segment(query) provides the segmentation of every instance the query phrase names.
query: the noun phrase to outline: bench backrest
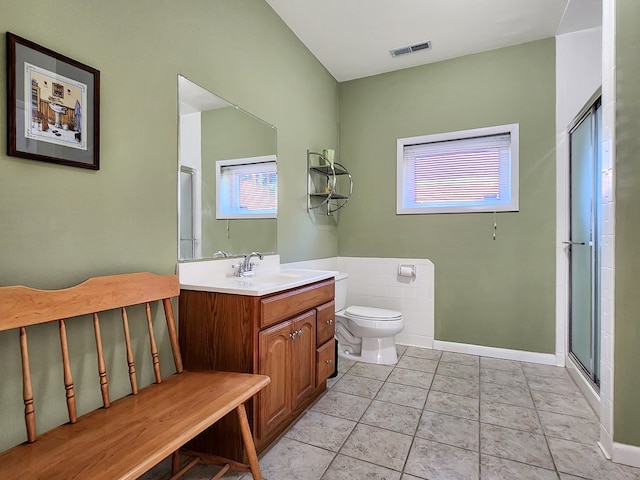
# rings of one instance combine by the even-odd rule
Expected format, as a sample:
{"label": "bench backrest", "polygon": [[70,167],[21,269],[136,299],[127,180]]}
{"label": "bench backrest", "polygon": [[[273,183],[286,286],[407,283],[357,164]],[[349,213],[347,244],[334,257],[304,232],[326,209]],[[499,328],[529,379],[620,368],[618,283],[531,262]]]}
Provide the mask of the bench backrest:
{"label": "bench backrest", "polygon": [[145,304],[150,347],[156,383],[161,383],[160,365],[155,337],[152,325],[151,302],[161,301],[163,305],[174,362],[178,373],[183,371],[171,299],[179,294],[179,282],[175,275],[160,276],[147,272],[98,277],[92,278],[76,286],[61,290],[39,290],[21,286],[0,287],[0,330],[19,329],[23,384],[23,398],[28,442],[35,442],[36,436],[34,401],[30,370],[26,327],[56,321],[59,325],[64,381],[69,421],[74,424],[77,420],[73,377],[70,366],[65,319],[92,314],[95,335],[99,378],[104,408],[108,408],[110,403],[107,376],[98,313],[116,309],[121,311],[126,349],[126,354],[132,393],[137,394],[138,386],[126,307]]}

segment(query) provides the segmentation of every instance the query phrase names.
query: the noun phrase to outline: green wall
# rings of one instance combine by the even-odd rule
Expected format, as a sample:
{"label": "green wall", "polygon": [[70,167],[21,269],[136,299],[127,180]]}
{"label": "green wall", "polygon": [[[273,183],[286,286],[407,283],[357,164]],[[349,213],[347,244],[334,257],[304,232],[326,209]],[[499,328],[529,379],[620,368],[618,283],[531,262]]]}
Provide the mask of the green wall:
{"label": "green wall", "polygon": [[640,225],[638,211],[640,204],[640,135],[640,64],[637,57],[640,47],[640,4],[635,0],[616,0],[616,108],[615,213],[615,325],[614,392],[614,441],[622,443],[640,446],[640,375],[638,371],[640,364],[640,303],[638,275],[640,268]]}
{"label": "green wall", "polygon": [[220,250],[236,254],[254,251],[269,253],[277,250],[277,221],[273,219],[248,219],[216,220],[216,161],[255,157],[276,154],[276,130],[250,115],[233,107],[206,111],[201,114],[202,202],[202,251],[204,257],[210,257],[215,252]]}
{"label": "green wall", "polygon": [[[435,264],[435,339],[441,340],[547,353],[555,353],[555,40],[549,39],[343,83],[339,87],[340,123],[340,160],[354,176],[354,193],[348,208],[341,214],[339,232],[340,256],[417,257],[430,259]],[[516,213],[498,213],[497,240],[492,240],[493,214],[396,215],[396,138],[506,124],[520,123],[520,211]]]}
{"label": "green wall", "polygon": [[[337,234],[334,226],[316,226],[306,212],[306,149],[337,145],[337,83],[262,0],[114,0],[110,1],[88,0],[67,5],[74,21],[59,32],[51,26],[52,10],[35,0],[0,0],[0,63],[6,64],[6,30],[101,70],[101,170],[96,172],[6,156],[6,115],[0,115],[0,285],[21,284],[42,288],[67,287],[94,275],[147,270],[158,273],[173,273],[177,257],[177,74],[181,74],[205,88],[245,108],[278,128],[278,155],[280,178],[279,248],[284,262],[337,255]],[[65,421],[64,396],[56,328],[30,328],[38,425],[41,430]],[[24,440],[17,332],[0,332],[0,426],[0,450]],[[80,410],[85,411],[99,404],[92,330],[72,321],[70,342]],[[127,393],[126,356],[116,345],[122,335],[118,323],[105,321],[105,346],[113,397]],[[139,364],[140,377],[149,382],[151,369]],[[166,360],[166,339],[162,339],[165,370],[170,371],[170,360]],[[6,91],[6,75],[0,75],[0,91]],[[6,95],[0,95],[0,111],[6,111]],[[142,335],[133,341],[146,349]]]}

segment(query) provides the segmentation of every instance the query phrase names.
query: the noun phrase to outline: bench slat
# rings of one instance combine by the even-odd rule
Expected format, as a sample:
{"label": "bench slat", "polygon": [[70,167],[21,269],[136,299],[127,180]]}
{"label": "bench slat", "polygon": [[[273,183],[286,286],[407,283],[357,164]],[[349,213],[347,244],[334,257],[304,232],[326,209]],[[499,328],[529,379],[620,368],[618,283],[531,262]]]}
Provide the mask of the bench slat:
{"label": "bench slat", "polygon": [[153,384],[140,390],[138,395],[125,397],[112,403],[110,408],[96,410],[80,417],[75,425],[63,425],[45,433],[34,444],[23,444],[0,454],[0,468],[3,478],[58,479],[62,480],[81,479],[135,479],[179,448],[188,441],[254,395],[271,381],[267,376],[216,371],[208,372],[186,372],[165,378],[161,385]]}
{"label": "bench slat", "polygon": [[39,290],[21,286],[2,287],[2,302],[0,302],[0,331],[99,312],[112,310],[162,299],[170,303],[169,299],[179,295],[179,284],[173,275],[161,276],[146,272],[92,278],[76,286],[60,290]]}
{"label": "bench slat", "polygon": [[61,347],[63,366],[64,386],[65,386],[67,406],[70,423],[76,423],[77,419],[77,415],[74,385],[70,363],[65,321],[63,320],[59,320],[59,324]]}
{"label": "bench slat", "polygon": [[101,332],[98,313],[94,313],[93,317],[97,356],[98,370],[102,398],[104,408],[109,408],[110,404],[106,367],[103,350]]}

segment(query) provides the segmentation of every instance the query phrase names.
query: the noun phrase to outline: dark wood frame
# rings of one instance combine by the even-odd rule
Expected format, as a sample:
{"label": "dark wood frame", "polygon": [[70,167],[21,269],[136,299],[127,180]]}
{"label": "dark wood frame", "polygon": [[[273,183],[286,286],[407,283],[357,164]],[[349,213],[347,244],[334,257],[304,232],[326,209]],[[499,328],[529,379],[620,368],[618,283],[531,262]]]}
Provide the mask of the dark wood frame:
{"label": "dark wood frame", "polygon": [[[7,31],[8,85],[8,155],[95,170],[99,170],[99,130],[100,72],[94,68],[86,65]],[[87,116],[87,132],[81,132],[86,136],[87,144],[87,151],[61,145],[46,146],[40,144],[55,145],[36,139],[30,138],[25,141],[25,145],[35,146],[36,151],[39,145],[45,150],[50,150],[46,153],[35,153],[31,147],[28,151],[20,146],[17,136],[19,122],[23,121],[26,113],[26,108],[18,115],[18,92],[24,90],[24,84],[18,85],[18,74],[24,66],[24,62],[17,58],[16,49],[17,45],[30,49],[38,53],[55,59],[58,63],[63,62],[68,70],[78,69],[91,80],[87,86],[88,91],[86,110],[83,114]],[[55,154],[50,152],[56,150]]]}

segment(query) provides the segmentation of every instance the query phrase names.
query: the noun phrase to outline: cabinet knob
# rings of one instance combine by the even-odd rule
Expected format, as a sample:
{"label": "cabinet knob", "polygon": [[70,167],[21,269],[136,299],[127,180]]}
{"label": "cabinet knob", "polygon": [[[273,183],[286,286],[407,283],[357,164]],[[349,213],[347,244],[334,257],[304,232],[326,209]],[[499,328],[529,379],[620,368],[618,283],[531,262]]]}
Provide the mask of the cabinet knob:
{"label": "cabinet knob", "polygon": [[292,340],[296,340],[295,339],[298,334],[298,332],[296,331],[293,332],[289,334],[291,335],[289,335]]}
{"label": "cabinet knob", "polygon": [[334,321],[333,319],[329,319],[325,322],[329,325],[332,325]]}
{"label": "cabinet knob", "polygon": [[301,328],[299,331],[298,329],[296,333],[297,335],[298,336],[302,336],[303,332],[303,331]]}
{"label": "cabinet knob", "polygon": [[333,360],[331,359],[327,359],[326,362],[329,366],[330,365],[333,363]]}

